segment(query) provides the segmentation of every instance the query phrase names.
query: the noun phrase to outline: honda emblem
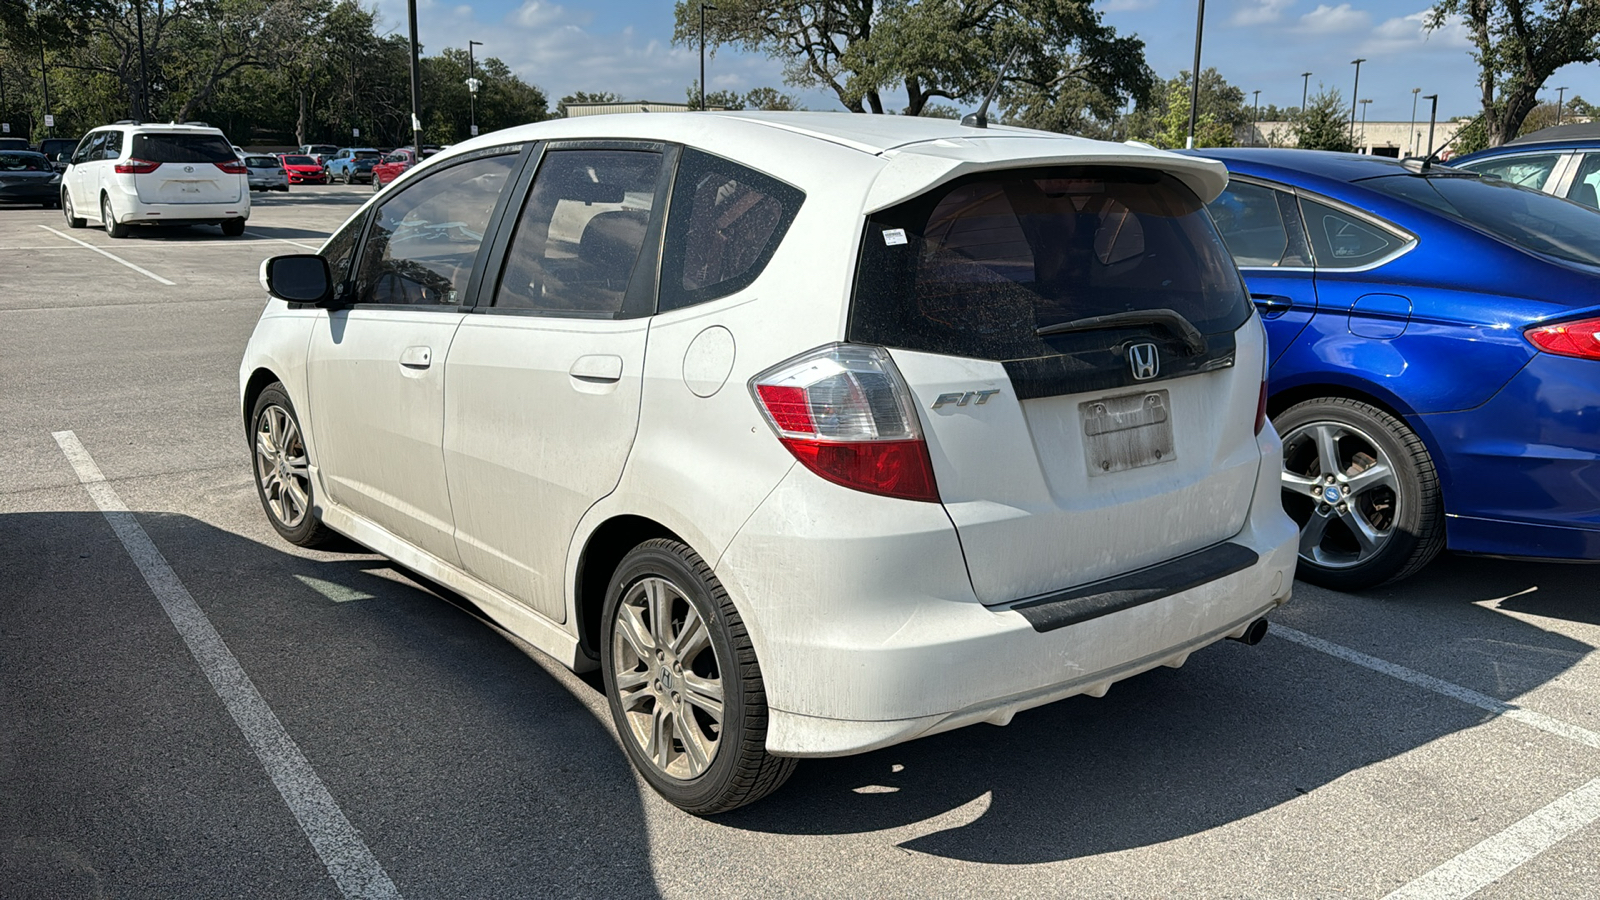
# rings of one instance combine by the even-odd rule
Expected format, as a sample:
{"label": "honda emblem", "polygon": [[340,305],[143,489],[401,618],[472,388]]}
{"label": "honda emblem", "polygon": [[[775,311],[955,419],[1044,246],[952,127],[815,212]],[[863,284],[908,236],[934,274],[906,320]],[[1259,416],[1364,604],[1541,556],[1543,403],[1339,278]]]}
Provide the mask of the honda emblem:
{"label": "honda emblem", "polygon": [[1146,381],[1155,378],[1159,373],[1159,355],[1156,345],[1151,343],[1130,344],[1127,353],[1133,377],[1136,381]]}

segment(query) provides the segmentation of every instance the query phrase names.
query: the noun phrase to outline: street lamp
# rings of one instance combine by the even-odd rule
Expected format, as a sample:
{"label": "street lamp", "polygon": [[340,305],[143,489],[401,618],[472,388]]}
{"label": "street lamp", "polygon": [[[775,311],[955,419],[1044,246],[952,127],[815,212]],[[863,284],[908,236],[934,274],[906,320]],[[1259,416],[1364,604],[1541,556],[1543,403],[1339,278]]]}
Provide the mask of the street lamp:
{"label": "street lamp", "polygon": [[714,11],[718,8],[713,5],[701,2],[699,6],[700,54],[699,101],[699,110],[706,111],[705,90],[705,50],[706,46],[705,33],[705,14],[708,9]]}
{"label": "street lamp", "polygon": [[1355,137],[1355,122],[1357,103],[1357,98],[1359,94],[1359,77],[1360,65],[1367,60],[1364,58],[1359,58],[1352,61],[1352,63],[1355,67],[1355,79],[1352,96],[1352,109],[1350,119],[1350,140],[1353,145]]}
{"label": "street lamp", "polygon": [[1429,130],[1429,135],[1427,145],[1428,150],[1424,160],[1431,160],[1433,155],[1434,130],[1436,118],[1438,94],[1432,95],[1424,95],[1423,99],[1430,99],[1431,103]]}
{"label": "street lamp", "polygon": [[1300,108],[1302,116],[1305,114],[1306,105],[1308,100],[1308,94],[1309,78],[1313,72],[1303,72],[1302,75],[1303,80],[1302,103]]}
{"label": "street lamp", "polygon": [[1361,139],[1363,146],[1363,152],[1365,152],[1364,148],[1365,142],[1365,125],[1367,114],[1368,105],[1373,101],[1369,98],[1359,100],[1361,107]]}
{"label": "street lamp", "polygon": [[422,157],[422,128],[420,116],[420,71],[416,0],[408,0],[411,106],[411,121],[413,137],[413,147],[416,163],[420,164]]}
{"label": "street lamp", "polygon": [[482,83],[475,76],[475,67],[473,51],[473,46],[482,46],[482,42],[468,40],[469,64],[469,77],[465,83],[469,90],[470,124],[470,136],[475,137],[479,134],[475,116],[475,97]]}
{"label": "street lamp", "polygon": [[1408,131],[1408,141],[1409,147],[1408,156],[1415,156],[1416,144],[1417,137],[1415,128],[1417,103],[1421,88],[1417,87],[1412,89],[1413,97],[1413,108],[1411,119],[1410,127]]}
{"label": "street lamp", "polygon": [[1257,127],[1259,120],[1259,98],[1260,90],[1254,90],[1254,106],[1253,119],[1250,134],[1250,145],[1254,146]]}
{"label": "street lamp", "polygon": [[1564,91],[1567,89],[1564,85],[1558,88],[1558,100],[1555,126],[1561,125],[1562,114],[1564,103]]}
{"label": "street lamp", "polygon": [[1200,71],[1205,0],[1198,0],[1193,67],[1192,71],[1191,100],[1187,128],[1186,147],[1190,149],[1194,148],[1199,97]]}

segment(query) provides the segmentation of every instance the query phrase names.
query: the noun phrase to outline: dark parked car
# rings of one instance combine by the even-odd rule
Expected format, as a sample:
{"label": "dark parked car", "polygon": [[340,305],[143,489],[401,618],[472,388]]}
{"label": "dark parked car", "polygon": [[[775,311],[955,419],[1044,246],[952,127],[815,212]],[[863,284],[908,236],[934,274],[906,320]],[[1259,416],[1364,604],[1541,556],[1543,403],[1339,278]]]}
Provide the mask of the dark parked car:
{"label": "dark parked car", "polygon": [[1592,208],[1600,208],[1600,123],[1581,123],[1543,129],[1502,145],[1452,160],[1450,166],[1492,176],[1581,203]]}
{"label": "dark parked car", "polygon": [[37,150],[49,159],[56,171],[65,171],[76,148],[80,142],[82,138],[52,138],[40,140]]}
{"label": "dark parked car", "polygon": [[1482,555],[1600,561],[1600,278],[1600,214],[1514,183],[1449,167],[1326,152],[1256,148],[1201,151],[1229,165],[1231,184],[1209,207],[1248,284],[1269,336],[1271,362],[1268,410],[1284,442],[1283,493],[1287,509],[1302,527],[1300,577],[1342,590],[1368,587],[1414,573],[1442,548]]}
{"label": "dark parked car", "polygon": [[58,206],[61,178],[43,154],[25,150],[0,150],[0,203],[23,203],[38,204],[48,209]]}
{"label": "dark parked car", "polygon": [[25,151],[33,150],[30,144],[25,138],[0,137],[0,151],[18,150]]}

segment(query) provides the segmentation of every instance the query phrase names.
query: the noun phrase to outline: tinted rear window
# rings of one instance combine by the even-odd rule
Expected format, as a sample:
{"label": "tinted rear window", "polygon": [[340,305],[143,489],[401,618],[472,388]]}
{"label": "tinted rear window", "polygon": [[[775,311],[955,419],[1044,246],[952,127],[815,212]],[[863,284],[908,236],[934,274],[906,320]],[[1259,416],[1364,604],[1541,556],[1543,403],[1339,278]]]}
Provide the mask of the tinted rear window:
{"label": "tinted rear window", "polygon": [[853,340],[923,351],[1001,360],[1035,359],[1085,349],[1085,342],[1103,345],[1118,338],[1118,331],[1040,337],[1036,329],[1095,316],[1160,309],[1175,310],[1204,334],[1232,333],[1249,318],[1250,309],[1240,276],[1202,203],[1186,185],[1169,175],[1148,170],[1104,167],[1070,167],[986,173],[947,184],[913,201],[868,217],[849,332]]}
{"label": "tinted rear window", "polygon": [[237,156],[228,142],[219,135],[175,133],[143,133],[133,135],[132,158],[161,163],[213,163],[237,161]]}
{"label": "tinted rear window", "polygon": [[276,169],[281,168],[280,162],[277,158],[268,156],[252,156],[245,159],[245,164],[250,168],[255,168]]}
{"label": "tinted rear window", "polygon": [[1474,226],[1512,244],[1539,253],[1590,265],[1600,265],[1600,213],[1587,207],[1497,179],[1456,176],[1422,177],[1398,174],[1364,181],[1365,186],[1424,206]]}
{"label": "tinted rear window", "polygon": [[53,171],[47,159],[42,155],[30,152],[26,153],[0,151],[0,172]]}

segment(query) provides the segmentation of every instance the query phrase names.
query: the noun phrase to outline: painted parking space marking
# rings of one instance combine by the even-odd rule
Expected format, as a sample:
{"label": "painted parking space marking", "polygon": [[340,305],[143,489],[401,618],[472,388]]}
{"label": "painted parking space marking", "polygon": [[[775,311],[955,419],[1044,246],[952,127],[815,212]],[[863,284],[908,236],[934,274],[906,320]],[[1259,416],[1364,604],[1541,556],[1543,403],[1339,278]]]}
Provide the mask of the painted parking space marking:
{"label": "painted parking space marking", "polygon": [[1465,851],[1386,896],[1383,900],[1457,900],[1468,897],[1518,868],[1561,841],[1600,819],[1600,778],[1596,778]]}
{"label": "painted parking space marking", "polygon": [[40,224],[39,227],[73,243],[102,255],[124,266],[148,277],[163,285],[175,287],[175,283],[131,262],[93,245],[64,233],[50,226]]}
{"label": "painted parking space marking", "polygon": [[280,242],[290,244],[314,252],[320,250],[320,246],[307,244],[302,242],[286,238],[274,238],[247,231],[245,234],[258,240]]}
{"label": "painted parking space marking", "polygon": [[1274,624],[1268,634],[1276,636],[1490,712],[1594,749],[1600,749],[1600,734],[1558,719],[1416,671],[1307,634],[1288,627]]}
{"label": "painted parking space marking", "polygon": [[112,528],[268,774],[344,897],[377,900],[399,900],[399,891],[302,753],[181,581],[104,476],[75,433],[69,430],[52,434],[89,495]]}

